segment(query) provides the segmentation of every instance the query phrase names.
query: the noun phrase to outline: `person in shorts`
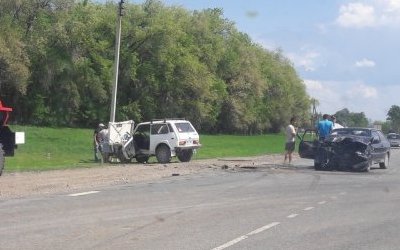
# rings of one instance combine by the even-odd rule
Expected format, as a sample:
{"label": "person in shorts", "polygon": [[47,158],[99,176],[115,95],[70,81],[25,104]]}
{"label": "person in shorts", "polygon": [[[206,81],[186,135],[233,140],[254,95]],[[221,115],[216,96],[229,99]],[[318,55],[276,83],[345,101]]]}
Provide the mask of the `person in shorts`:
{"label": "person in shorts", "polygon": [[293,116],[290,121],[290,124],[286,127],[285,134],[286,134],[285,151],[284,163],[285,165],[288,160],[288,162],[290,165],[292,161],[292,153],[294,152],[295,148],[296,129],[295,126],[296,119]]}

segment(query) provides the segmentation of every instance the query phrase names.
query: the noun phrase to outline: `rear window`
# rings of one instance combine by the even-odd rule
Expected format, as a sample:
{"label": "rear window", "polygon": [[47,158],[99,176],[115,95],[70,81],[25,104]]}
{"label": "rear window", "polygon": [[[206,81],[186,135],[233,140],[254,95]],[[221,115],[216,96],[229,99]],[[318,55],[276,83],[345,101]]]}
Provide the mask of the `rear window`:
{"label": "rear window", "polygon": [[335,136],[336,135],[348,135],[365,136],[370,136],[370,134],[368,130],[358,129],[335,129],[337,130],[333,130],[331,135]]}
{"label": "rear window", "polygon": [[190,123],[184,122],[180,123],[175,123],[175,125],[179,133],[195,132],[194,128],[192,127]]}
{"label": "rear window", "polygon": [[386,137],[389,139],[400,139],[400,135],[394,134],[390,134]]}

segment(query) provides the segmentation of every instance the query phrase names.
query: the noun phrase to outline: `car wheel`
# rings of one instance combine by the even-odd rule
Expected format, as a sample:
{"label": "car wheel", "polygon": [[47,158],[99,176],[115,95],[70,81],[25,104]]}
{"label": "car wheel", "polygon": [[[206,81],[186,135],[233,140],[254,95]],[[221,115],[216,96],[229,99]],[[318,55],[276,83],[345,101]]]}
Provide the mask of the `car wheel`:
{"label": "car wheel", "polygon": [[148,161],[149,157],[148,155],[141,154],[136,156],[136,161],[140,163],[146,163]]}
{"label": "car wheel", "polygon": [[331,170],[331,169],[328,164],[327,160],[325,160],[322,162],[320,162],[321,158],[320,158],[316,161],[315,159],[314,162],[314,168],[315,170],[319,170],[326,171]]}
{"label": "car wheel", "polygon": [[164,144],[163,144],[159,146],[158,146],[156,150],[156,157],[158,162],[161,163],[169,163],[171,160],[171,152],[168,146]]}
{"label": "car wheel", "polygon": [[4,156],[4,152],[2,148],[2,144],[0,144],[0,175],[1,177],[4,168],[5,160]]}
{"label": "car wheel", "polygon": [[389,165],[389,155],[387,154],[385,154],[384,161],[379,163],[380,168],[382,169],[386,169]]}
{"label": "car wheel", "polygon": [[321,163],[317,162],[314,161],[314,169],[317,170],[322,170],[321,165]]}
{"label": "car wheel", "polygon": [[130,159],[126,159],[122,151],[122,148],[120,148],[119,150],[118,148],[117,155],[117,156],[120,162],[123,163],[128,163],[132,160]]}
{"label": "car wheel", "polygon": [[366,168],[362,171],[366,172],[370,172],[372,163],[372,161],[368,161]]}
{"label": "car wheel", "polygon": [[189,162],[191,159],[193,155],[193,150],[191,149],[186,149],[188,150],[183,150],[178,153],[177,154],[177,158],[182,162]]}

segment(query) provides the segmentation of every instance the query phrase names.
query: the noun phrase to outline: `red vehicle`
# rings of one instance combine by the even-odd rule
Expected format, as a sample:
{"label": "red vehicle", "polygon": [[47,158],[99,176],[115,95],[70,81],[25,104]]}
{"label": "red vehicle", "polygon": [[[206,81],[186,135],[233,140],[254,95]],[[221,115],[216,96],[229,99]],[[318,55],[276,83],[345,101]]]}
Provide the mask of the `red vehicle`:
{"label": "red vehicle", "polygon": [[3,106],[3,104],[0,99],[0,175],[1,175],[4,168],[5,158],[5,156],[14,156],[14,149],[16,148],[15,137],[15,133],[11,131],[7,124],[9,117],[9,113],[12,112],[12,108]]}

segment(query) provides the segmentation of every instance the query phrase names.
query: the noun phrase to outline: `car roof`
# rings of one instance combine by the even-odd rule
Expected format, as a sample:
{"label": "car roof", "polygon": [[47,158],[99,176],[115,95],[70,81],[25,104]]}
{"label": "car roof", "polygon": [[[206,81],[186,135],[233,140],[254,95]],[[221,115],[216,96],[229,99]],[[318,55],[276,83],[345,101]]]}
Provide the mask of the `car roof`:
{"label": "car roof", "polygon": [[143,122],[138,124],[138,125],[147,124],[154,124],[167,123],[171,123],[184,122],[189,123],[189,121],[184,119],[164,119],[160,120],[155,120],[148,122]]}
{"label": "car roof", "polygon": [[378,129],[373,128],[357,127],[346,127],[342,128],[338,128],[331,130],[334,131],[340,130],[344,131],[347,131],[362,130],[376,131]]}

